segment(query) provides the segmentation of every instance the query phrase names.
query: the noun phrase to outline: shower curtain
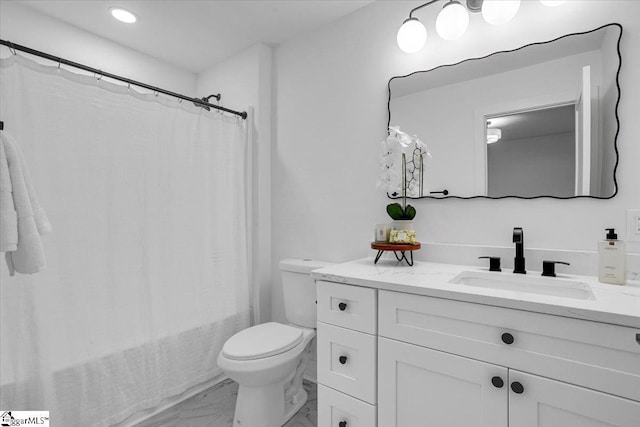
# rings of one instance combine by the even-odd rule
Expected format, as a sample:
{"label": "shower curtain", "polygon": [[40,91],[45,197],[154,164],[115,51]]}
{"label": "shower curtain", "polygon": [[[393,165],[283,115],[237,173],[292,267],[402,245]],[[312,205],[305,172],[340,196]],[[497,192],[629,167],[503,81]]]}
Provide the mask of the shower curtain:
{"label": "shower curtain", "polygon": [[221,374],[215,360],[226,338],[249,325],[249,293],[247,233],[247,121],[198,108],[190,103],[139,92],[94,76],[81,75],[14,55],[0,63],[0,117],[22,150],[41,202],[54,228],[43,240],[48,266],[40,274],[9,276],[5,263],[0,268],[0,407],[4,410],[50,410],[51,425],[109,426]]}

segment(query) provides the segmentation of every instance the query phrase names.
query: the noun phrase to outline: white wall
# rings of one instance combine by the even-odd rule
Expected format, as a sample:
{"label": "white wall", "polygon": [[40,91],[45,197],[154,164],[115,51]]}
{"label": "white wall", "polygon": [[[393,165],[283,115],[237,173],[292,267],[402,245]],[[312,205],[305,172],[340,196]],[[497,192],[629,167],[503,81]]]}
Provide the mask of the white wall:
{"label": "white wall", "polygon": [[[49,17],[37,11],[13,2],[0,1],[0,38],[95,68],[165,89],[191,96],[195,95],[196,81],[196,74],[157,59]],[[56,65],[49,61],[22,53],[21,54],[48,65]],[[5,57],[11,54],[8,49],[1,45],[0,56]],[[81,72],[76,69],[71,69],[75,72]]]}
{"label": "white wall", "polygon": [[272,70],[272,55],[271,48],[261,44],[257,44],[208,70],[198,75],[197,88],[198,97],[221,93],[221,105],[239,111],[246,111],[250,106],[254,111],[252,139],[252,168],[253,196],[251,202],[253,207],[252,246],[253,283],[257,293],[257,298],[254,302],[254,318],[259,323],[270,319],[271,265],[271,178]]}
{"label": "white wall", "polygon": [[[527,247],[592,251],[603,237],[605,227],[616,227],[624,237],[626,209],[640,208],[640,146],[637,142],[640,129],[637,113],[640,109],[640,81],[635,70],[640,70],[640,2],[630,1],[569,1],[557,9],[546,8],[537,1],[525,1],[515,19],[505,26],[492,28],[474,13],[468,32],[461,40],[450,42],[440,41],[434,31],[435,15],[440,8],[433,5],[418,13],[431,34],[426,46],[419,54],[407,55],[398,50],[395,40],[397,29],[417,2],[377,2],[327,27],[281,45],[275,55],[276,112],[273,163],[273,239],[274,284],[272,308],[274,319],[282,318],[282,294],[275,261],[290,256],[342,261],[374,255],[369,246],[375,224],[388,221],[384,210],[388,200],[375,189],[378,170],[379,143],[385,137],[387,84],[390,77],[507,49],[577,31],[586,31],[611,22],[619,22],[625,27],[622,39],[623,63],[621,78],[622,96],[619,109],[621,127],[618,143],[621,157],[617,175],[621,188],[615,199],[531,200],[421,200],[413,204],[418,210],[416,225],[419,241],[511,247],[511,230],[516,225],[525,229]],[[628,245],[632,251],[640,252],[639,246]],[[415,254],[421,258],[429,255],[422,251]]]}

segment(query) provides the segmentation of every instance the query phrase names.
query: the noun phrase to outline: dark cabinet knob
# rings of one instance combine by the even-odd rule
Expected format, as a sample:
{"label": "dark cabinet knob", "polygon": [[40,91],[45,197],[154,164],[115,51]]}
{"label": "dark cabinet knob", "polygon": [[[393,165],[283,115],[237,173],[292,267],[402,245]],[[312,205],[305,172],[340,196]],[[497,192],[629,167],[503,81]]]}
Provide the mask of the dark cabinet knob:
{"label": "dark cabinet knob", "polygon": [[340,427],[347,427],[347,421],[340,421],[338,425]]}
{"label": "dark cabinet knob", "polygon": [[504,343],[509,345],[513,343],[514,342],[514,338],[512,334],[508,333],[503,333],[501,337],[501,338]]}
{"label": "dark cabinet knob", "polygon": [[344,365],[345,363],[346,365],[347,360],[347,356],[340,356],[339,358],[339,362]]}
{"label": "dark cabinet knob", "polygon": [[342,302],[338,304],[338,307],[340,311],[345,311],[347,307],[347,304],[343,302]]}
{"label": "dark cabinet knob", "polygon": [[524,388],[522,384],[518,382],[514,382],[511,384],[511,388],[513,392],[517,394],[521,394],[524,392]]}
{"label": "dark cabinet knob", "polygon": [[491,380],[492,384],[497,388],[501,388],[504,386],[504,382],[500,377],[496,376],[493,376]]}

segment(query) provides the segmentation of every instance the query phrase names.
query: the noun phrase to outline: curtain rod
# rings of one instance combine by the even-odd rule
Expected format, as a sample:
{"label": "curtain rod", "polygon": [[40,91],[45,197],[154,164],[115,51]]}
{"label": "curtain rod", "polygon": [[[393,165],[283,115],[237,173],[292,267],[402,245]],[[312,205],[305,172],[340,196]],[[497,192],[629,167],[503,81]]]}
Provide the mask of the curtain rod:
{"label": "curtain rod", "polygon": [[198,106],[205,107],[209,107],[239,116],[246,120],[247,112],[240,112],[206,102],[202,99],[191,97],[153,86],[113,74],[91,67],[49,54],[24,46],[0,39],[0,44],[5,46],[14,51],[18,50],[62,64],[70,66],[90,72],[105,77],[123,82],[180,99],[190,101]]}

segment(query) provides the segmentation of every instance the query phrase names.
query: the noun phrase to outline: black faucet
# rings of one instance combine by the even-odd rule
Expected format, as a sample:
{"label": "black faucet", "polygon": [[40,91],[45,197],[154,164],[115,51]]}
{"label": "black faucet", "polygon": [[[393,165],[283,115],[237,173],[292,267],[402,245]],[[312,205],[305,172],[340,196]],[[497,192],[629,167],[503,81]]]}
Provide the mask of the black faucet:
{"label": "black faucet", "polygon": [[522,228],[516,227],[513,231],[513,241],[516,245],[516,255],[514,261],[514,268],[513,273],[522,274],[526,274],[525,266],[524,249],[524,237]]}

